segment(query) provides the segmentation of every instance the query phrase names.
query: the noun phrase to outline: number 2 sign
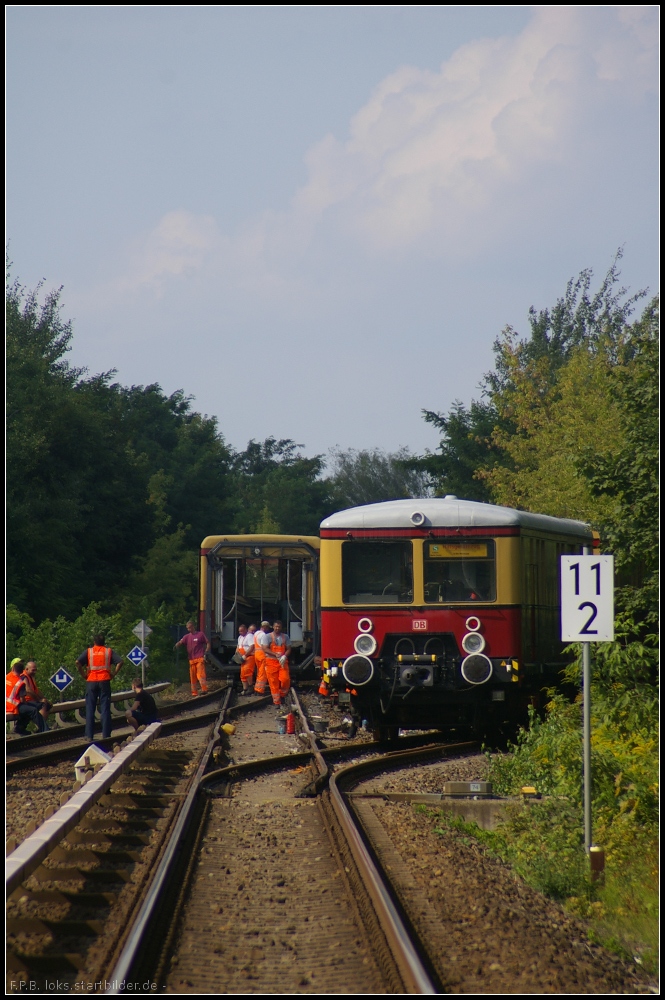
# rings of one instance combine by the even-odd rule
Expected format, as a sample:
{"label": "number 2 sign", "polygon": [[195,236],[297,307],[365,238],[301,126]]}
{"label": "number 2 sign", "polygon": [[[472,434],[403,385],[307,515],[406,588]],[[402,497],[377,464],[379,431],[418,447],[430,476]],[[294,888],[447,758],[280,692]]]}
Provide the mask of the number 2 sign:
{"label": "number 2 sign", "polygon": [[610,641],[614,639],[614,556],[581,555],[583,556],[561,556],[561,640],[568,642],[589,642]]}

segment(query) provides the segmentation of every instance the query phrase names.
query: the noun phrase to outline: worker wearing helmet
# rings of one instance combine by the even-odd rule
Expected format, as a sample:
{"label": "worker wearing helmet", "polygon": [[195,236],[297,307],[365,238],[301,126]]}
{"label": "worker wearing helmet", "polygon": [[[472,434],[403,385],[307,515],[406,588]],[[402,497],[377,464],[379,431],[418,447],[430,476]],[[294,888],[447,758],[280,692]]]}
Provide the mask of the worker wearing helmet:
{"label": "worker wearing helmet", "polygon": [[282,624],[279,620],[273,624],[273,630],[267,637],[269,646],[266,652],[265,668],[274,704],[279,707],[290,689],[290,678],[288,658],[290,650],[290,642],[288,636],[282,632]]}

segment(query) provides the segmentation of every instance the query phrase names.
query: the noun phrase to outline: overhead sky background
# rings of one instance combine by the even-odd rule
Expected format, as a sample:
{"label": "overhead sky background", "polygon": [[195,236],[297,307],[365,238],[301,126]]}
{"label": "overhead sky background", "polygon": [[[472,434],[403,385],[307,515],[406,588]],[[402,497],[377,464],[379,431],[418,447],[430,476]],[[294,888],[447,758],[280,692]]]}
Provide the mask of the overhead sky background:
{"label": "overhead sky background", "polygon": [[550,307],[581,268],[592,267],[598,283],[621,245],[624,284],[657,291],[657,5],[642,6],[56,6],[8,6],[7,11],[7,236],[13,275],[27,286],[63,287],[63,313],[75,326],[71,361],[95,373],[113,368],[124,385],[158,382],[168,394],[182,388],[199,411],[217,416],[221,432],[235,448],[270,435],[295,438],[310,455],[332,446],[435,449],[438,435],[422,420],[422,408],[447,411],[456,398],[468,404],[492,361],[492,342],[507,323],[526,335],[528,307]]}

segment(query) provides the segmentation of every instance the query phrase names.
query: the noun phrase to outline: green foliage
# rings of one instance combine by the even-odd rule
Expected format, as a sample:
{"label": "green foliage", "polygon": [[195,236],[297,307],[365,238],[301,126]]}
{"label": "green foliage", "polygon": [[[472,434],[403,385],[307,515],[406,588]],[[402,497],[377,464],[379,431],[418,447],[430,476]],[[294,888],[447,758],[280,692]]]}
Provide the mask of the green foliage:
{"label": "green foliage", "polygon": [[[25,660],[34,659],[38,663],[37,684],[43,694],[53,701],[62,699],[48,679],[62,665],[75,678],[62,697],[68,700],[85,697],[85,682],[75,668],[75,662],[79,655],[90,646],[94,634],[103,633],[107,643],[123,658],[138,641],[132,631],[142,616],[146,619],[153,631],[149,638],[150,648],[148,681],[153,682],[164,679],[171,679],[175,657],[173,650],[174,639],[170,631],[171,616],[165,607],[151,609],[145,605],[138,607],[131,616],[122,613],[104,614],[99,603],[92,602],[73,622],[61,616],[53,620],[45,619],[35,626],[31,618],[11,604],[7,609],[7,672],[12,658],[19,656]],[[127,660],[118,676],[111,682],[112,690],[128,690],[137,671]]]}
{"label": "green foliage", "polygon": [[[482,399],[466,407],[456,400],[447,415],[425,410],[425,418],[443,433],[437,455],[428,453],[411,464],[427,474],[438,496],[449,492],[465,498],[504,504],[553,515],[588,519],[596,525],[621,524],[621,490],[611,485],[619,455],[632,453],[626,434],[624,401],[611,383],[615,373],[637,349],[637,334],[629,335],[629,317],[645,291],[629,296],[619,282],[620,249],[596,293],[591,292],[592,272],[588,268],[569,281],[565,292],[552,309],[529,309],[529,337],[523,338],[509,326],[494,343],[495,366],[481,381]],[[653,410],[652,382],[638,401],[634,393],[636,413],[643,413],[649,404]],[[653,303],[635,327],[649,326],[649,336],[655,336]],[[635,483],[632,466],[626,478],[643,498],[643,484]],[[653,468],[646,459],[644,473]]]}
{"label": "green foliage", "polygon": [[323,457],[304,458],[298,449],[302,447],[289,439],[278,440],[271,436],[263,442],[250,441],[244,452],[237,453],[233,459],[235,512],[233,519],[233,532],[248,533],[270,529],[270,533],[305,534],[318,535],[320,521],[330,512],[327,485],[320,478],[323,467]]}
{"label": "green foliage", "polygon": [[492,461],[495,450],[491,438],[499,417],[493,404],[483,401],[473,401],[468,409],[457,399],[448,415],[424,410],[425,421],[432,424],[443,434],[437,453],[428,452],[423,456],[409,460],[407,466],[425,477],[425,483],[438,496],[450,494],[466,499],[482,502],[491,502],[490,488],[477,475],[477,470]]}
{"label": "green foliage", "polygon": [[363,450],[349,449],[345,450],[331,449],[331,472],[327,481],[330,494],[330,504],[332,511],[360,505],[398,499],[427,496],[429,492],[428,473],[413,468],[413,457],[406,447],[390,454],[377,448]]}
{"label": "green foliage", "polygon": [[620,413],[622,434],[619,447],[613,456],[588,450],[580,457],[579,470],[588,482],[592,493],[599,498],[611,497],[615,501],[599,525],[608,548],[614,553],[618,569],[625,586],[619,594],[619,606],[627,612],[639,627],[640,635],[655,630],[657,618],[658,521],[659,421],[658,408],[659,390],[658,302],[655,298],[645,309],[639,321],[627,328],[618,346],[616,364],[611,370],[610,390]]}
{"label": "green foliage", "polygon": [[479,840],[492,852],[506,861],[533,887],[547,895],[560,900],[573,896],[590,898],[592,889],[583,842],[580,810],[564,800],[550,800],[531,804],[526,808],[519,804],[506,806],[508,818],[494,831],[483,830],[474,823],[465,823],[444,810],[439,811],[437,818],[440,826],[458,830]]}

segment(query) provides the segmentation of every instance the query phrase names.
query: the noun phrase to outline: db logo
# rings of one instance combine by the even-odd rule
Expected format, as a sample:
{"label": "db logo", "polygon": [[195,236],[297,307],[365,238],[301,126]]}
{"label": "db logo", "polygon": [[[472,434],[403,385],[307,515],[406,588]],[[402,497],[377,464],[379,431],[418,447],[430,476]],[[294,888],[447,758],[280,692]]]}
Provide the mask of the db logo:
{"label": "db logo", "polygon": [[412,630],[416,631],[419,630],[426,631],[428,627],[427,620],[419,619],[414,619],[412,622]]}

